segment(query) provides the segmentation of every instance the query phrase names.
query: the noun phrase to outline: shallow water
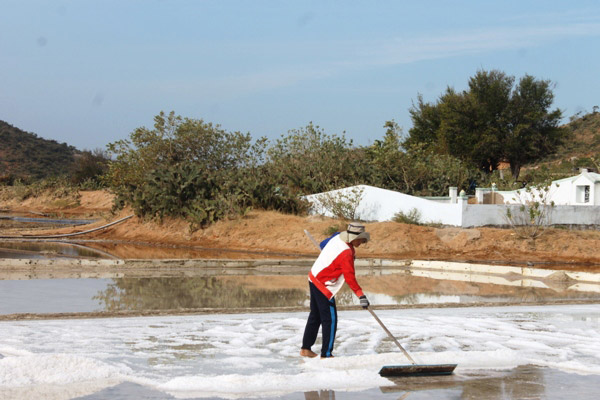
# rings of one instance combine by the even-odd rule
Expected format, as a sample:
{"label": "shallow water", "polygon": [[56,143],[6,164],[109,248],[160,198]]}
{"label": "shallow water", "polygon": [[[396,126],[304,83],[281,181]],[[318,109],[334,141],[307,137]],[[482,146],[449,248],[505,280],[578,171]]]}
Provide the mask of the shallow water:
{"label": "shallow water", "polygon": [[77,219],[63,219],[42,217],[19,216],[2,214],[0,212],[0,220],[9,221],[13,221],[17,224],[22,224],[23,226],[27,226],[26,224],[32,223],[37,224],[64,225],[82,225],[89,224],[95,222],[95,220]]}
{"label": "shallow water", "polygon": [[[160,270],[147,277],[142,276],[128,277],[126,272],[113,273],[112,277],[93,279],[88,278],[72,279],[29,279],[36,275],[23,276],[18,280],[0,280],[0,314],[33,313],[53,313],[175,310],[184,309],[211,309],[215,312],[240,309],[271,309],[275,311],[283,308],[308,306],[309,297],[307,275],[303,269],[293,268],[291,272],[274,273],[257,269],[223,269],[213,270],[189,268],[179,276],[160,276]],[[488,280],[478,279],[476,275],[465,275],[464,280],[437,279],[419,276],[405,270],[359,269],[356,274],[360,284],[374,306],[398,306],[452,304],[461,305],[493,303],[503,304],[573,301],[600,301],[600,285],[588,285],[582,288],[572,284],[568,285],[558,283],[533,285],[529,281],[520,286],[504,278],[490,279],[495,277],[483,276]],[[336,297],[337,306],[358,306],[358,298],[345,286]]]}
{"label": "shallow water", "polygon": [[[527,365],[507,371],[488,371],[448,377],[406,378],[391,379],[393,386],[383,386],[379,388],[355,391],[331,390],[317,390],[287,394],[274,397],[260,397],[264,400],[325,400],[404,399],[415,400],[470,399],[474,400],[489,399],[503,400],[526,399],[563,399],[576,398],[581,400],[596,399],[600,390],[600,380],[596,375],[587,376],[563,372],[558,370]],[[159,400],[171,400],[177,398],[169,394],[130,382],[126,382],[102,390],[93,394],[76,398],[80,400],[128,399],[140,398]],[[221,399],[221,397],[200,397],[204,399]]]}
{"label": "shallow water", "polygon": [[8,213],[0,211],[0,230],[5,229],[9,229],[13,230],[22,229],[49,228],[53,228],[69,226],[85,225],[95,222],[95,220],[81,219],[76,219],[54,218],[46,216],[31,216],[36,214],[26,213]]}
{"label": "shallow water", "polygon": [[0,314],[27,313],[85,312],[100,310],[99,303],[94,297],[96,293],[105,289],[108,283],[106,279],[52,279],[50,280],[32,280],[0,281]]}

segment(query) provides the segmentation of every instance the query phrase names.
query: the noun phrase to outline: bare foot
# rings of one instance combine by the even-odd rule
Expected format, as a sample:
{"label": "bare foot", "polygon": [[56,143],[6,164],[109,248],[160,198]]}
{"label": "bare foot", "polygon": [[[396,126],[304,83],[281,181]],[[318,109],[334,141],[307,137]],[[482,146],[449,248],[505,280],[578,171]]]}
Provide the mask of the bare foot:
{"label": "bare foot", "polygon": [[303,357],[308,357],[312,358],[317,357],[317,354],[309,349],[301,349],[300,354]]}

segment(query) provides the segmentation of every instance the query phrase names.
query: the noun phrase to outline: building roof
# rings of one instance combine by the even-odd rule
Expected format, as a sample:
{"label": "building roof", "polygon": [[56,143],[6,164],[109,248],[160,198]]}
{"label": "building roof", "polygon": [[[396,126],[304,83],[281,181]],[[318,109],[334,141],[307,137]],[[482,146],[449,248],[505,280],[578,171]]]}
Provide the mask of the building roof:
{"label": "building roof", "polygon": [[589,172],[586,170],[582,170],[582,172],[578,175],[577,175],[562,179],[553,181],[553,183],[557,183],[570,181],[574,181],[581,177],[582,176],[584,176],[594,183],[600,182],[600,174],[591,172]]}

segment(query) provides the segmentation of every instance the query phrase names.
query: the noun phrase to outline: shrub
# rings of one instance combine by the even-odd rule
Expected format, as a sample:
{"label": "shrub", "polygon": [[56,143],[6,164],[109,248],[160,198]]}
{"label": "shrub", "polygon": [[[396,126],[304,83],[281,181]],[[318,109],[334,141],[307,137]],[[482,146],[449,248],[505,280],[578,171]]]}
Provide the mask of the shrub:
{"label": "shrub", "polygon": [[517,197],[518,207],[512,209],[508,207],[505,214],[506,219],[517,236],[521,238],[534,240],[543,234],[549,223],[549,214],[554,206],[554,202],[550,201],[551,189],[551,183],[547,183],[536,187],[529,186],[517,192]]}
{"label": "shrub", "polygon": [[32,198],[45,196],[54,201],[56,207],[60,207],[75,206],[79,205],[80,195],[77,187],[71,184],[69,180],[65,177],[55,177],[42,179],[29,184],[24,183],[18,179],[14,181],[13,186],[3,186],[0,195],[1,200],[15,199],[19,201],[23,201]]}
{"label": "shrub", "polygon": [[362,158],[361,152],[354,148],[351,140],[347,140],[344,135],[328,135],[321,128],[311,123],[304,128],[289,131],[287,135],[280,138],[267,150],[267,164],[274,178],[282,185],[295,188],[302,195],[318,193],[341,187],[354,185],[365,173],[364,169],[369,165]]}
{"label": "shrub", "polygon": [[395,222],[407,224],[422,225],[421,217],[422,218],[421,212],[416,208],[412,208],[407,214],[401,211],[397,212],[394,216],[392,220]]}
{"label": "shrub", "polygon": [[327,227],[323,233],[328,237],[338,232],[341,232],[346,230],[346,226],[344,224],[340,223],[341,224],[332,225]]}
{"label": "shrub", "polygon": [[[201,167],[193,164],[185,163],[151,171],[141,185],[132,189],[129,196],[125,197],[125,202],[130,203],[136,215],[161,220],[165,217],[182,217],[188,220],[192,230],[209,224],[229,216],[244,213],[239,207],[239,193],[223,193],[217,178]],[[122,192],[121,197],[125,196]]]}
{"label": "shrub", "polygon": [[102,179],[108,170],[108,164],[110,158],[106,152],[100,149],[97,149],[93,151],[88,151],[86,150],[74,156],[74,161],[71,168],[70,175],[71,184],[78,185],[83,189],[90,190],[96,190],[106,186],[103,179]]}
{"label": "shrub", "polygon": [[290,212],[303,212],[308,206],[297,196],[295,191],[278,183],[262,160],[267,139],[259,139],[253,144],[249,134],[226,132],[218,126],[198,120],[184,119],[171,112],[168,116],[162,113],[155,117],[155,129],[138,128],[130,136],[130,140],[122,140],[109,145],[109,149],[117,157],[110,162],[107,181],[117,196],[117,207],[130,203],[138,216],[161,219],[167,216],[180,216],[188,219],[192,229],[210,224],[220,219],[236,215],[244,215],[253,207]]}
{"label": "shrub", "polygon": [[346,220],[360,220],[358,209],[363,196],[364,189],[360,187],[353,187],[349,189],[344,189],[336,191],[324,193],[316,196],[317,200],[324,209],[331,213],[335,217]]}

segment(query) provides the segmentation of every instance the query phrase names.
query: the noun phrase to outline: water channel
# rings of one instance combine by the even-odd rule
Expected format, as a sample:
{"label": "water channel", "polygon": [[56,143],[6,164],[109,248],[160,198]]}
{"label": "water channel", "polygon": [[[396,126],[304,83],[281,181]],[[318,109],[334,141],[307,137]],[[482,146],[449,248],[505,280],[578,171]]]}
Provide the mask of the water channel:
{"label": "water channel", "polygon": [[26,230],[40,228],[54,228],[59,227],[85,225],[95,222],[95,220],[85,219],[73,219],[57,218],[35,213],[9,213],[0,211],[0,231],[8,229],[22,229]]}

